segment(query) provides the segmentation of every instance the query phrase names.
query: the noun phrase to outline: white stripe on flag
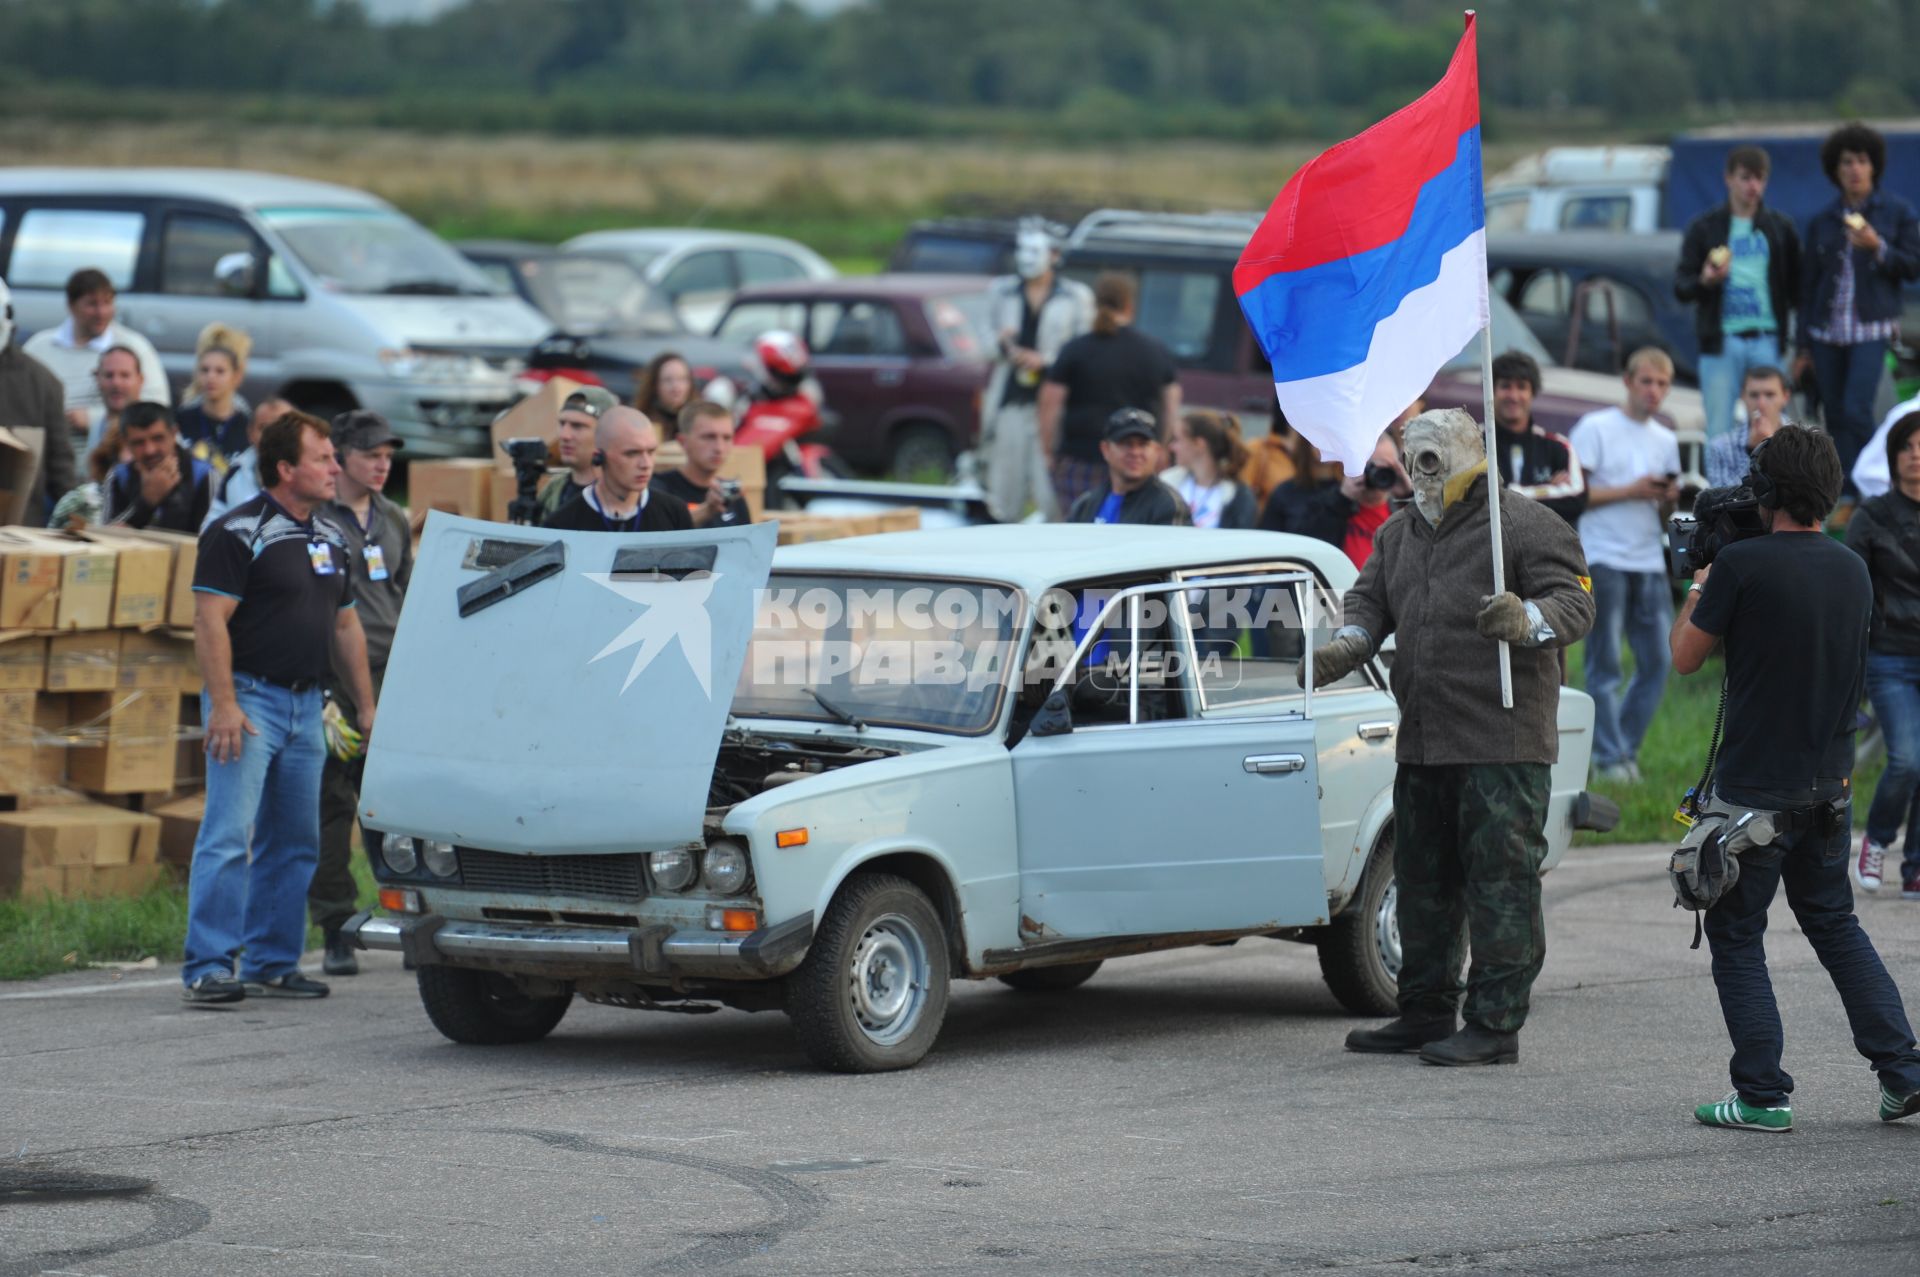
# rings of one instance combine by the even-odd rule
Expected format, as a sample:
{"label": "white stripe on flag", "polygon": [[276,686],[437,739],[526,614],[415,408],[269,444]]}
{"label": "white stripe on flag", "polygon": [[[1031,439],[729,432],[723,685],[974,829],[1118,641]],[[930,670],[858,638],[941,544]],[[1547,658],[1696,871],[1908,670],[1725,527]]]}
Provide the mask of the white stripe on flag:
{"label": "white stripe on flag", "polygon": [[1406,295],[1397,309],[1376,326],[1365,361],[1353,367],[1314,378],[1276,383],[1276,394],[1290,424],[1316,446],[1325,458],[1339,462],[1349,474],[1360,474],[1384,430],[1427,389],[1438,370],[1464,348],[1488,322],[1484,230],[1478,230],[1442,256],[1439,274],[1435,281]]}

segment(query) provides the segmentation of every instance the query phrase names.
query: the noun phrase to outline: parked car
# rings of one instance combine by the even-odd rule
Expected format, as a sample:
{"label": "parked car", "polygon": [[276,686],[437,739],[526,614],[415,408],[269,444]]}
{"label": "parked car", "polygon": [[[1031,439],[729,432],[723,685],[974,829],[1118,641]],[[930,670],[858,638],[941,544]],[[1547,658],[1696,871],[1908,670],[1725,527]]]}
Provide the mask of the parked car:
{"label": "parked car", "polygon": [[1018,219],[1009,217],[950,217],[917,221],[911,224],[891,253],[886,270],[896,273],[977,274],[989,276],[1011,274]]}
{"label": "parked car", "polygon": [[1487,254],[1491,288],[1505,299],[1562,365],[1617,375],[1633,350],[1650,345],[1664,349],[1674,358],[1677,384],[1697,386],[1699,353],[1691,307],[1678,301],[1672,287],[1682,239],[1679,232],[1662,231],[1628,236],[1603,232],[1488,235]]}
{"label": "parked car", "polygon": [[683,323],[691,331],[710,332],[733,294],[745,287],[789,281],[828,279],[838,274],[830,263],[805,245],[780,237],[694,228],[638,228],[590,232],[565,241],[562,249],[615,253],[626,259],[678,312]]}
{"label": "parked car", "polygon": [[884,471],[899,479],[948,477],[960,452],[972,447],[978,435],[978,399],[984,388],[992,344],[983,277],[970,275],[882,275],[768,285],[741,291],[714,329],[719,342],[747,342],[772,328],[798,332],[812,351],[814,372],[837,423],[827,440],[841,459],[860,469]]}
{"label": "parked car", "polygon": [[[1085,218],[1069,239],[1065,257],[1066,273],[1090,283],[1097,274],[1113,269],[1133,275],[1138,288],[1137,326],[1166,343],[1178,364],[1185,403],[1236,412],[1253,434],[1266,431],[1273,397],[1271,368],[1245,320],[1232,286],[1232,269],[1258,221],[1259,214],[1178,215],[1104,209]],[[1543,391],[1534,404],[1538,424],[1565,433],[1582,414],[1621,403],[1625,393],[1619,377],[1564,367],[1540,342],[1497,290],[1490,297],[1494,351],[1517,349],[1532,355],[1543,369]],[[1481,416],[1480,343],[1477,337],[1440,371],[1425,397],[1429,407],[1461,406]],[[1704,443],[1704,410],[1697,390],[1679,389],[1670,395],[1662,415],[1696,456]]]}
{"label": "parked car", "polygon": [[557,330],[542,340],[527,357],[527,380],[536,382],[555,375],[606,387],[623,402],[632,403],[639,372],[656,356],[669,350],[685,358],[702,386],[719,375],[738,387],[747,378],[746,343],[721,341],[686,328],[678,313],[623,256],[611,252],[573,251],[522,241],[463,241],[455,247],[499,285],[520,295],[551,318]]}
{"label": "parked car", "polygon": [[406,440],[408,456],[484,452],[491,418],[518,399],[514,384],[529,348],[553,327],[544,316],[488,279],[448,245],[381,199],[338,185],[261,173],[205,169],[117,168],[0,168],[0,276],[9,281],[22,336],[65,319],[65,283],[72,271],[89,266],[104,271],[119,292],[118,318],[153,341],[177,390],[192,377],[196,337],[207,322],[219,320],[245,329],[253,341],[244,393],[256,401],[275,393],[323,416],[358,407],[382,413]]}
{"label": "parked car", "polygon": [[[771,526],[637,537],[522,531],[432,514],[395,641],[362,799],[385,916],[361,913],[344,930],[361,946],[410,956],[430,1020],[459,1043],[529,1042],[551,1032],[575,997],[637,1009],[785,1009],[815,1063],[848,1072],[910,1067],[934,1045],[953,980],[997,978],[1018,990],[1062,990],[1086,981],[1107,958],[1262,936],[1316,944],[1328,987],[1355,1014],[1391,1014],[1400,959],[1392,853],[1395,705],[1376,664],[1311,694],[1296,687],[1296,670],[1330,634],[1299,629],[1353,583],[1356,570],[1336,546],[1276,533],[1072,525],[1002,526],[873,536],[779,549]],[[1543,871],[1557,862],[1590,809],[1584,795],[1593,702],[1563,691]],[[534,669],[568,680],[561,702]]]}

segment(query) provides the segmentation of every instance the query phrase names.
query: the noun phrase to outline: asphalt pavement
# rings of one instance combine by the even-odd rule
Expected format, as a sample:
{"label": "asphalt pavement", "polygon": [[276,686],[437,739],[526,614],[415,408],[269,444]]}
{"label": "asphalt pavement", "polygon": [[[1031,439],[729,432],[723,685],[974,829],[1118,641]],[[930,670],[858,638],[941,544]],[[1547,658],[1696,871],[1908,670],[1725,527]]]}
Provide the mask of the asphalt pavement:
{"label": "asphalt pavement", "polygon": [[[1341,1050],[1353,1020],[1325,992],[1310,948],[1266,940],[1118,960],[1070,994],[1017,993],[994,982],[958,986],[940,1042],[916,1070],[856,1078],[813,1071],[778,1013],[646,1014],[577,1003],[551,1039],[528,1047],[450,1045],[429,1026],[397,957],[374,954],[324,1002],[251,1001],[231,1009],[184,1008],[175,972],[84,972],[0,989],[0,1273],[129,1274],[1082,1274],[1472,1271],[1633,1274],[1920,1273],[1920,1120],[1879,1123],[1874,1078],[1852,1048],[1838,998],[1782,903],[1772,917],[1772,968],[1787,1030],[1798,1130],[1784,1136],[1718,1131],[1694,1123],[1691,1106],[1725,1094],[1725,1041],[1704,951],[1689,951],[1690,915],[1670,909],[1660,847],[1579,849],[1547,879],[1549,954],[1517,1067],[1450,1070]],[[1863,902],[1860,914],[1913,1006],[1920,1001],[1920,907],[1891,892]]]}

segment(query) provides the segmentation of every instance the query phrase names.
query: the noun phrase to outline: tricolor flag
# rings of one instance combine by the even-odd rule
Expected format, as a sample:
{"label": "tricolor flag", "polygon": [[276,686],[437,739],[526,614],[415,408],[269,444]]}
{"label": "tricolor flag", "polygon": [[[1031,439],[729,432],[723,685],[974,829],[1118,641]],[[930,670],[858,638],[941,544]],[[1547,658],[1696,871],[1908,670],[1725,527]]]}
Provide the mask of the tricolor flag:
{"label": "tricolor flag", "polygon": [[1465,346],[1489,320],[1474,18],[1471,14],[1444,78],[1417,101],[1302,166],[1277,196],[1235,267],[1234,282],[1243,310],[1273,369],[1278,400],[1291,425],[1351,474],[1360,472],[1383,430],[1426,390],[1436,372]]}

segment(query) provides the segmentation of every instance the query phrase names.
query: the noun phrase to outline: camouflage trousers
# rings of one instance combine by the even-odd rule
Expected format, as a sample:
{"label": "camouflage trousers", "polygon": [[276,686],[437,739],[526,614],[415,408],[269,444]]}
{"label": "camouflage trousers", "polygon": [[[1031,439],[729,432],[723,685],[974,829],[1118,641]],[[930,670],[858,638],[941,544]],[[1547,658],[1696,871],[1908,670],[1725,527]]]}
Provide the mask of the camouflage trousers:
{"label": "camouflage trousers", "polygon": [[1394,783],[1395,859],[1398,922],[1402,947],[1398,1002],[1403,1015],[1422,1018],[1448,1016],[1461,1005],[1463,946],[1470,943],[1471,965],[1465,984],[1464,1021],[1498,1032],[1518,1031],[1526,1019],[1531,985],[1544,965],[1545,943],[1539,870],[1546,854],[1545,823],[1550,794],[1550,768],[1547,764],[1399,765]]}

